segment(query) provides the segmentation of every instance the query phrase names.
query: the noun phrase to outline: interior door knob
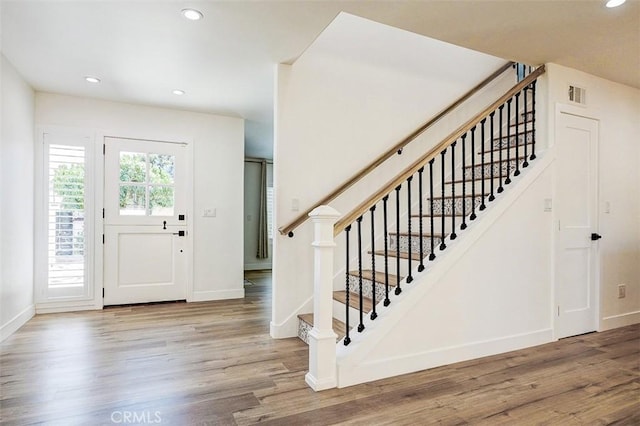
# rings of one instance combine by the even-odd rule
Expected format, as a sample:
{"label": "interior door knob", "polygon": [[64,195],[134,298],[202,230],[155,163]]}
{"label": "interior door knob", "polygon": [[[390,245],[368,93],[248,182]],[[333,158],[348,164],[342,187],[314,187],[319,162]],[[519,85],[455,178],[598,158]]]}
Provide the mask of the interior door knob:
{"label": "interior door knob", "polygon": [[591,236],[591,240],[594,241],[598,240],[602,238],[602,236],[596,233],[592,233]]}

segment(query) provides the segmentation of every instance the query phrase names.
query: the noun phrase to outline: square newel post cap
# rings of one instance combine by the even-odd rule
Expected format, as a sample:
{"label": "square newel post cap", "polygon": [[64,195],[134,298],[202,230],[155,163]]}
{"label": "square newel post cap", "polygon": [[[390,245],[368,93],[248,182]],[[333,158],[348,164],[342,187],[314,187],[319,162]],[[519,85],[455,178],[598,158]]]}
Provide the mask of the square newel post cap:
{"label": "square newel post cap", "polygon": [[320,220],[320,221],[325,220],[333,219],[334,224],[341,215],[338,211],[331,207],[326,205],[323,205],[316,208],[309,213],[309,216],[313,221]]}

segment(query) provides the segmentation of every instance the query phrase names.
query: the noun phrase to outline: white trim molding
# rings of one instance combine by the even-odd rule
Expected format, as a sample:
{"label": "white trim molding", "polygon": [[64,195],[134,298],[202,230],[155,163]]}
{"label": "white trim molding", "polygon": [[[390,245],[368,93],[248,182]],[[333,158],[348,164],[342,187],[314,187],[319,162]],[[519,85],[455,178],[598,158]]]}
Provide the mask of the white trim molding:
{"label": "white trim molding", "polygon": [[15,316],[0,328],[0,342],[4,341],[29,321],[29,320],[35,316],[36,311],[34,305],[30,305],[22,311]]}
{"label": "white trim molding", "polygon": [[602,318],[600,324],[600,331],[604,331],[612,329],[640,323],[640,310],[631,312],[615,315]]}

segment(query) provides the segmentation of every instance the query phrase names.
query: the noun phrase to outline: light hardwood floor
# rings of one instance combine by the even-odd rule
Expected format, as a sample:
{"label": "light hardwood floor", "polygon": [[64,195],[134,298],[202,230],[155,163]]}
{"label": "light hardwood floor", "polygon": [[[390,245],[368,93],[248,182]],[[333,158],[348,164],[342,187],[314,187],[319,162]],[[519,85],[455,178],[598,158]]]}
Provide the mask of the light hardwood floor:
{"label": "light hardwood floor", "polygon": [[269,338],[270,298],[270,274],[254,273],[247,278],[253,283],[247,286],[245,300],[187,304],[182,303],[110,308],[103,311],[37,316],[0,346],[0,423],[10,425],[44,424],[71,425],[155,424],[168,425],[241,425],[259,423],[285,425],[329,424],[394,425],[453,424],[561,425],[640,424],[640,325],[566,339],[542,346],[347,388],[314,393],[304,383],[308,355],[307,346],[296,338],[279,340]]}

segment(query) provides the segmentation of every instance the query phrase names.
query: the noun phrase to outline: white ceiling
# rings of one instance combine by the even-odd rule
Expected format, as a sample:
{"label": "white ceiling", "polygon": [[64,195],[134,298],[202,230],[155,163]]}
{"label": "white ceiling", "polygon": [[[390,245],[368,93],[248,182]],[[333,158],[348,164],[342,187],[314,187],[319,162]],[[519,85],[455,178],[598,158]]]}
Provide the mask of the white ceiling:
{"label": "white ceiling", "polygon": [[[355,1],[272,1],[86,0],[82,1],[28,0],[1,0],[1,49],[7,58],[36,90],[119,101],[238,116],[246,119],[246,156],[272,157],[273,72],[275,63],[294,61],[341,10],[346,12],[507,59],[533,64],[552,62],[574,68],[640,89],[640,0],[630,0],[618,9],[605,9],[603,0],[545,0]],[[204,13],[204,19],[197,22],[186,21],[179,12],[186,7],[195,7]],[[103,79],[99,85],[88,84],[82,78],[93,74]],[[186,90],[186,94],[180,97],[170,93],[174,89]]]}

